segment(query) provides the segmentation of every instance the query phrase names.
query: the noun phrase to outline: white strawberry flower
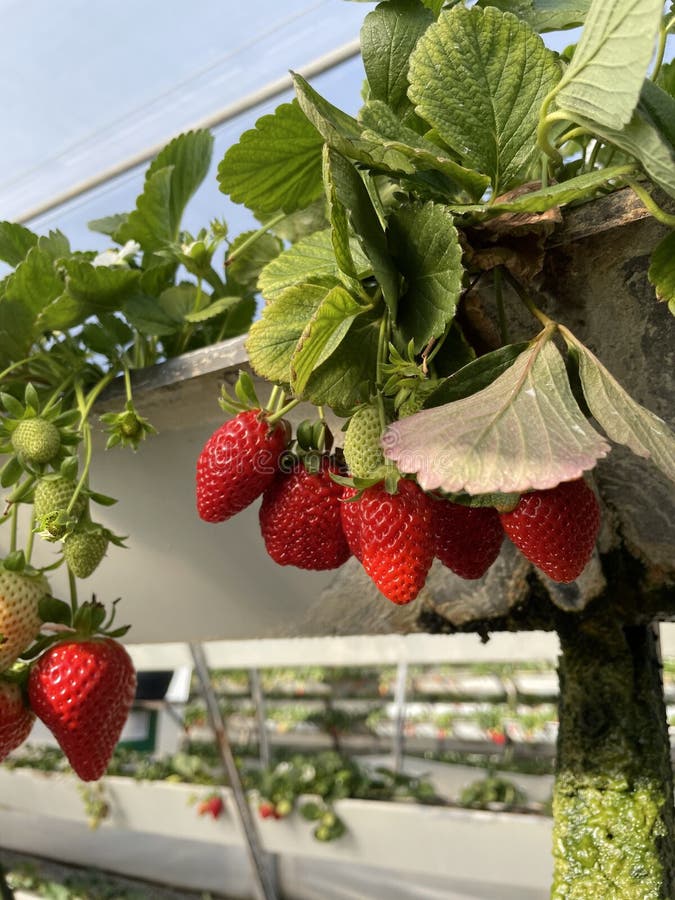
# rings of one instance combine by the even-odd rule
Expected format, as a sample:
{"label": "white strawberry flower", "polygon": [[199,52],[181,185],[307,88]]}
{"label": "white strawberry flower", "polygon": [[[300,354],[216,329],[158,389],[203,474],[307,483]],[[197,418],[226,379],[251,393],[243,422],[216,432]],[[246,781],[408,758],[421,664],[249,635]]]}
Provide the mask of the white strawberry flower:
{"label": "white strawberry flower", "polygon": [[118,266],[128,266],[128,258],[135,256],[141,249],[140,244],[133,240],[129,240],[119,249],[110,249],[102,252],[97,255],[92,262],[93,266],[113,267]]}

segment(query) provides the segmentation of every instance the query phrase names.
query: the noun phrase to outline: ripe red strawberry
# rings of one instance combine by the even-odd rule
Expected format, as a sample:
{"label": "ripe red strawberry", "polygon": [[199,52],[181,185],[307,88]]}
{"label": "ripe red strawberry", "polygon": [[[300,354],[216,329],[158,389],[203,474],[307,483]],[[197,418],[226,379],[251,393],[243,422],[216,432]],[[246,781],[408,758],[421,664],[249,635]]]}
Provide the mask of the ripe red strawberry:
{"label": "ripe red strawberry", "polygon": [[275,805],[269,801],[261,801],[258,807],[259,816],[264,819],[271,818],[277,818],[276,813]]}
{"label": "ripe red strawberry", "polygon": [[197,510],[200,518],[208,522],[222,522],[247,507],[271,484],[278,472],[278,461],[288,442],[288,426],[282,421],[270,426],[260,408],[242,412],[226,422],[214,432],[203,447],[197,462],[196,481]]}
{"label": "ripe red strawberry", "polygon": [[431,501],[414,481],[400,480],[397,494],[388,494],[383,483],[367,488],[357,503],[360,511],[360,540],[364,568],[381,592],[394,603],[405,604],[415,599],[424,584],[434,556]]}
{"label": "ripe red strawberry", "polygon": [[28,695],[31,708],[54,735],[76,773],[84,781],[96,781],[104,774],[124,725],[135,695],[136,675],[130,658],[123,646],[111,638],[91,638],[83,640],[66,640],[48,648],[32,667],[28,682]]}
{"label": "ripe red strawberry", "polygon": [[476,579],[482,577],[499,555],[504,535],[499,515],[493,507],[467,507],[442,499],[432,501],[433,522],[435,537],[435,556],[447,567],[464,579]]}
{"label": "ripe red strawberry", "polygon": [[600,526],[600,509],[594,493],[582,478],[574,481],[564,482],[550,490],[538,490],[523,494],[515,510],[499,515],[506,534],[528,560],[556,582],[573,582],[581,573],[590,559]]}
{"label": "ripe red strawberry", "polygon": [[213,820],[219,818],[224,811],[224,803],[222,797],[218,795],[211,795],[197,805],[197,813],[199,816],[208,815],[212,816]]}
{"label": "ripe red strawberry", "polygon": [[0,677],[0,761],[4,760],[9,753],[21,745],[27,738],[31,730],[35,717],[33,713],[25,704],[19,684]]}
{"label": "ripe red strawberry", "polygon": [[362,563],[362,557],[360,533],[360,510],[358,501],[354,501],[350,500],[360,492],[356,488],[345,486],[343,489],[340,508],[342,527],[345,536],[349,547],[354,556]]}
{"label": "ripe red strawberry", "polygon": [[48,591],[47,581],[41,575],[30,575],[25,572],[11,571],[0,566],[0,671],[7,669],[31,643],[39,633],[42,623],[39,613],[39,601]]}
{"label": "ripe red strawberry", "polygon": [[325,570],[337,568],[349,558],[350,550],[342,528],[340,512],[342,487],[330,479],[329,471],[338,472],[338,467],[323,456],[317,473],[310,473],[301,462],[291,472],[279,475],[264,493],[259,513],[260,527],[267,551],[273,560],[280,565],[292,565],[302,569]]}

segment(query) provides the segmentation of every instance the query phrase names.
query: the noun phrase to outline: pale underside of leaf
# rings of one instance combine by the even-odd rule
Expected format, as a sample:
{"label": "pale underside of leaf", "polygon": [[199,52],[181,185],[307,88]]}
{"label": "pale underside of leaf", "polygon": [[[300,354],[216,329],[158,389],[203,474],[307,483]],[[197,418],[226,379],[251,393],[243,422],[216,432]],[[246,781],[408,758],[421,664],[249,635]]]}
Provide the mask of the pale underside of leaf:
{"label": "pale underside of leaf", "polygon": [[666,476],[675,482],[675,435],[662,419],[633,400],[596,357],[565,326],[558,326],[565,340],[578,352],[580,378],[585,398],[592,414],[611,440],[626,445],[638,456],[650,458]]}
{"label": "pale underside of leaf", "polygon": [[558,106],[610,128],[619,129],[630,121],[640,93],[646,71],[653,53],[663,7],[663,0],[595,0],[590,7],[583,33],[570,64],[556,90],[556,99]]}
{"label": "pale underside of leaf", "polygon": [[421,412],[391,425],[383,437],[384,454],[403,472],[416,474],[418,482],[425,490],[442,489],[449,492],[465,491],[470,494],[520,492],[530,489],[546,489],[579,477],[609,452],[609,445],[588,423],[573,397],[562,358],[554,343],[543,335],[489,386],[466,398],[447,405]]}

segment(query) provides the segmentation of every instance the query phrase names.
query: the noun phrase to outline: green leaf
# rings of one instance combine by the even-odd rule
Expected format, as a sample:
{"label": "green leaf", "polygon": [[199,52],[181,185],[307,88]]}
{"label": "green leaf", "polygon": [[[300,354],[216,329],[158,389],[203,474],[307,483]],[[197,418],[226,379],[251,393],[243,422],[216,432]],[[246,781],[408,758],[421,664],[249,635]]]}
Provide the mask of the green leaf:
{"label": "green leaf", "polygon": [[381,303],[379,308],[364,312],[354,318],[345,337],[327,360],[314,370],[305,388],[304,395],[310,402],[316,405],[326,404],[336,411],[350,410],[366,401],[375,391],[376,370],[379,332],[382,310]]}
{"label": "green leaf", "polygon": [[548,489],[561,482],[577,478],[609,452],[609,445],[588,423],[573,397],[562,357],[551,339],[552,329],[547,329],[490,385],[461,400],[419,413],[390,425],[383,438],[384,454],[396,462],[400,471],[414,473],[424,490],[442,489],[454,493],[465,491],[471,494],[520,492],[530,489]]}
{"label": "green leaf", "polygon": [[390,148],[401,154],[414,169],[413,176],[420,176],[426,181],[430,174],[441,176],[445,181],[438,181],[438,187],[450,198],[458,189],[467,193],[473,198],[481,197],[490,183],[489,177],[481,174],[472,169],[468,169],[446,155],[442,149],[404,125],[400,121],[386,104],[376,100],[369,100],[360,111],[360,120],[366,130],[362,133],[365,139],[371,138],[381,143],[383,148]]}
{"label": "green leaf", "polygon": [[43,622],[55,623],[59,624],[70,625],[72,621],[72,610],[68,604],[60,600],[49,595],[46,595],[40,598],[38,606],[39,616]]}
{"label": "green leaf", "polygon": [[273,114],[264,116],[257,121],[254,128],[243,133],[238,142],[228,150],[218,168],[218,179],[221,192],[229,195],[234,202],[242,203],[259,215],[267,215],[280,211],[290,213],[308,206],[322,194],[321,167],[322,139],[296,102],[279,106]]}
{"label": "green leaf", "polygon": [[554,93],[559,108],[612,129],[620,129],[629,123],[638,100],[646,72],[653,55],[663,9],[663,0],[594,0],[587,15],[584,29],[571,61]]}
{"label": "green leaf", "polygon": [[197,130],[184,133],[178,136],[162,149],[150,166],[145,176],[150,179],[154,173],[172,166],[170,196],[170,231],[175,240],[178,236],[182,217],[187,204],[206,177],[210,168],[214,139],[212,134],[207,130]]}
{"label": "green leaf", "polygon": [[[417,133],[405,128],[390,110],[388,124],[391,140],[372,129],[372,122],[365,128],[356,120],[325,100],[300,75],[295,75],[294,80],[299,102],[307,116],[321,134],[329,147],[351,160],[362,163],[375,171],[398,176],[405,175],[414,176],[422,172],[423,180],[429,179],[428,173],[437,169],[453,179],[448,190],[452,196],[453,181],[461,185],[473,196],[480,196],[489,182],[488,178],[476,172],[471,171],[444,157],[442,151],[434,145],[424,141]],[[382,107],[381,101],[372,101]],[[402,134],[406,139],[401,142]]]}
{"label": "green leaf", "polygon": [[38,241],[38,236],[20,224],[4,221],[0,223],[0,260],[14,267],[24,260],[28,252]]}
{"label": "green leaf", "polygon": [[630,165],[619,165],[592,171],[565,181],[523,194],[512,200],[480,205],[450,206],[455,213],[485,213],[490,215],[505,213],[540,213],[557,206],[563,206],[587,197],[609,182],[621,178],[630,172]]}
{"label": "green leaf", "polygon": [[230,246],[229,255],[237,254],[234,259],[227,267],[228,278],[231,278],[244,288],[250,290],[255,290],[260,272],[271,260],[276,258],[283,249],[283,243],[279,238],[268,232],[262,235],[238,255],[237,248],[255,232],[247,231],[237,236]]}
{"label": "green leaf", "polygon": [[89,221],[87,224],[89,229],[95,232],[104,234],[113,237],[118,233],[120,229],[128,220],[128,213],[116,214]]}
{"label": "green leaf", "polygon": [[252,325],[246,345],[252,367],[262,377],[274,382],[291,383],[291,360],[306,326],[336,282],[328,285],[320,284],[303,284],[292,286],[280,293],[273,302],[265,305],[260,319]]}
{"label": "green leaf", "polygon": [[655,288],[657,299],[669,303],[675,302],[675,231],[671,231],[657,246],[652,254],[648,275],[649,281]]}
{"label": "green leaf", "polygon": [[412,105],[407,95],[409,58],[418,40],[435,18],[432,12],[424,8],[415,0],[391,0],[391,2],[381,3],[366,16],[361,31],[361,52],[372,99],[384,101],[398,115],[403,118],[412,111]]}
{"label": "green leaf", "polygon": [[193,313],[186,314],[184,317],[185,321],[191,324],[199,324],[215,318],[230,310],[237,304],[241,302],[240,296],[226,296],[219,298],[203,309]]}
{"label": "green leaf", "polygon": [[115,240],[122,244],[129,240],[136,240],[146,252],[151,253],[165,245],[178,239],[183,212],[188,202],[207,175],[212,154],[213,138],[209,132],[201,130],[179,135],[162,150],[148,168],[142,193],[137,199],[136,208],[119,227],[115,235]]}
{"label": "green leaf", "polygon": [[50,258],[54,262],[67,256],[71,253],[69,240],[59,229],[49,231],[48,235],[38,237],[38,248]]}
{"label": "green leaf", "polygon": [[341,155],[329,149],[327,152],[332,192],[345,209],[353,227],[355,234],[371,264],[373,273],[381,288],[386,302],[395,317],[398,298],[400,277],[390,255],[384,231],[363,180],[354,166]]}
{"label": "green leaf", "polygon": [[593,416],[611,440],[626,445],[638,456],[650,458],[667,477],[675,482],[675,435],[662,419],[633,400],[596,357],[564,326],[558,327],[568,345],[577,353],[580,378],[585,399]]}
{"label": "green leaf", "polygon": [[257,310],[256,298],[250,296],[241,299],[238,304],[234,305],[227,314],[224,323],[219,323],[218,328],[218,333],[219,339],[224,340],[231,337],[241,335],[249,331]]}
{"label": "green leaf", "polygon": [[487,387],[509,368],[521,354],[529,348],[531,342],[520,342],[505,346],[479,357],[445,379],[441,385],[426,399],[424,405],[426,409],[439,406],[463,399]]}
{"label": "green leaf", "polygon": [[294,352],[290,363],[291,377],[291,386],[296,394],[302,394],[313,371],[329,358],[345,337],[356,316],[363,312],[363,306],[340,285],[329,291],[312,317],[307,323]]}
{"label": "green leaf", "polygon": [[405,291],[399,302],[399,310],[396,323],[401,329],[405,343],[412,339],[417,352],[423,349],[430,339],[442,335],[453,318],[462,288],[462,253],[452,216],[445,207],[430,202],[424,205],[418,204],[403,206],[391,215],[388,224],[388,240],[396,263],[405,280]]}
{"label": "green leaf", "polygon": [[647,78],[643,84],[640,99],[640,109],[648,115],[654,125],[658,128],[662,135],[669,143],[671,148],[675,148],[675,99],[660,87]]}
{"label": "green leaf", "polygon": [[591,4],[591,0],[479,0],[477,5],[481,7],[493,6],[504,12],[511,12],[528,23],[534,30],[541,33],[549,31],[569,29],[583,24]]}
{"label": "green leaf", "polygon": [[94,266],[88,262],[75,259],[64,260],[63,267],[66,273],[66,290],[71,297],[85,303],[98,312],[113,311],[119,308],[123,301],[132,294],[140,278],[139,270],[101,266]]}
{"label": "green leaf", "polygon": [[336,262],[342,278],[347,287],[358,291],[359,286],[357,269],[352,256],[351,247],[353,233],[350,227],[347,211],[337,194],[331,169],[331,151],[327,144],[323,147],[323,179],[325,187],[331,230],[331,239]]}
{"label": "green leaf", "polygon": [[23,474],[23,468],[16,456],[12,455],[5,463],[0,471],[0,486],[4,487],[8,487],[16,483]]}
{"label": "green leaf", "polygon": [[65,331],[85,321],[92,311],[83,301],[74,298],[65,292],[46,305],[37,318],[35,328],[36,332]]}
{"label": "green leaf", "polygon": [[434,127],[444,142],[456,152],[464,164],[490,176],[496,193],[504,192],[528,167],[536,155],[536,134],[539,110],[543,100],[558,82],[561,70],[555,56],[526,24],[510,14],[502,13],[490,6],[486,9],[457,7],[442,14],[420,39],[411,59],[409,95],[415,104],[417,113]]}
{"label": "green leaf", "polygon": [[124,312],[131,325],[141,333],[145,335],[162,337],[175,333],[181,327],[172,316],[165,311],[155,298],[140,294],[129,299],[124,306]]}
{"label": "green leaf", "polygon": [[675,197],[675,153],[671,145],[661,133],[642,112],[639,104],[630,122],[620,130],[615,130],[575,115],[573,121],[627,152],[638,160],[650,178],[671,196]]}
{"label": "green leaf", "polygon": [[187,317],[205,303],[208,298],[202,294],[202,301],[197,307],[199,292],[195,284],[178,284],[162,291],[157,301],[163,312],[178,326],[182,326]]}
{"label": "green leaf", "polygon": [[52,259],[49,254],[36,245],[28,253],[25,259],[18,264],[14,272],[7,280],[5,291],[5,300],[19,302],[32,317],[36,317],[45,306],[64,291],[64,282],[56,273]]}
{"label": "green leaf", "polygon": [[[325,276],[336,278],[340,275],[332,244],[331,230],[327,229],[312,234],[302,239],[270,262],[261,272],[258,283],[259,289],[267,300],[274,299],[279,293],[292,285]],[[358,270],[361,275],[371,270],[370,264],[360,249],[358,243],[354,241],[352,247],[352,255]]]}
{"label": "green leaf", "polygon": [[146,177],[143,191],[136,200],[136,209],[129,214],[127,220],[119,229],[116,239],[121,245],[130,240],[136,240],[147,253],[152,253],[174,239],[171,220],[171,195],[172,167],[167,167]]}

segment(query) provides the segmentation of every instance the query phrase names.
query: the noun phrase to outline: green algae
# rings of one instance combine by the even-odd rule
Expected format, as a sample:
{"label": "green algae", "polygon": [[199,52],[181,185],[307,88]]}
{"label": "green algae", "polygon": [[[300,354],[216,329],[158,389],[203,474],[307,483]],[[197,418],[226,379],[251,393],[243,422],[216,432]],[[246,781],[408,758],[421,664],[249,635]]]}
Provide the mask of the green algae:
{"label": "green algae", "polygon": [[623,627],[605,618],[562,627],[561,636],[562,655],[559,668],[561,684],[558,756],[553,808],[554,822],[553,846],[554,864],[553,900],[673,900],[675,896],[675,819],[670,752],[664,702],[654,634],[648,626]]}

